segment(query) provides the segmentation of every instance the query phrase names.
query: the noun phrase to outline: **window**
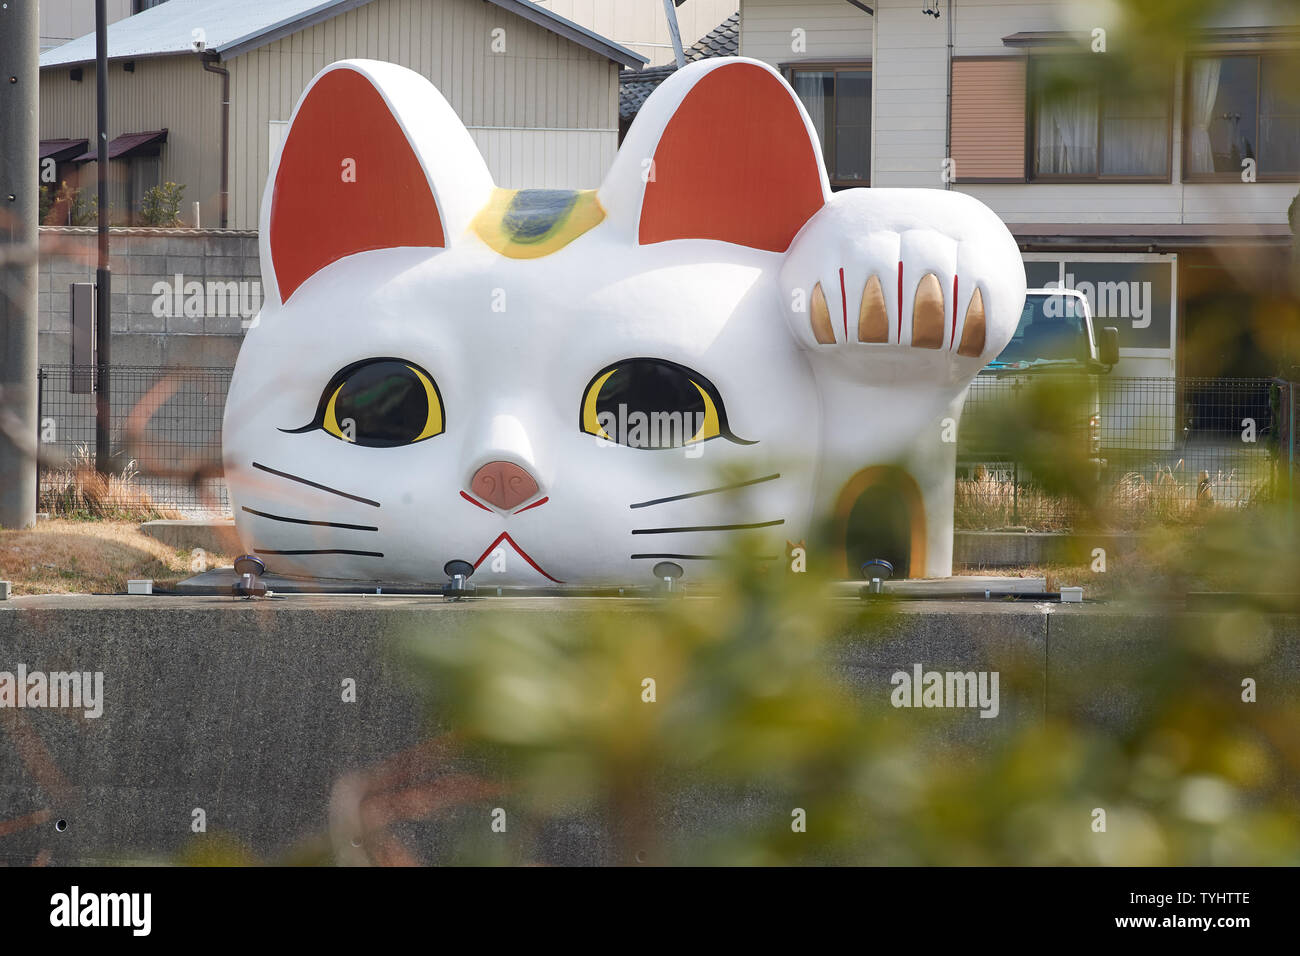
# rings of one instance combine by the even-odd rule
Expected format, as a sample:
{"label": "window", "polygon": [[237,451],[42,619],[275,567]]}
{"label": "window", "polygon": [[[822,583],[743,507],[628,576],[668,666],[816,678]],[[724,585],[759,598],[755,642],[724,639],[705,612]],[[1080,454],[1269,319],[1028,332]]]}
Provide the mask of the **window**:
{"label": "window", "polygon": [[1036,56],[1031,58],[1030,168],[1033,179],[1062,181],[1133,180],[1168,181],[1170,174],[1170,90],[1142,95],[1088,72],[1093,64],[1085,58],[1065,56],[1050,57]]}
{"label": "window", "polygon": [[871,71],[867,65],[849,65],[791,69],[791,85],[806,109],[819,138],[829,179],[838,188],[867,185],[870,177]]}
{"label": "window", "polygon": [[1300,171],[1300,94],[1296,93],[1297,80],[1294,54],[1201,56],[1189,60],[1187,71],[1184,158],[1185,179],[1218,179],[1241,180],[1244,159],[1255,159],[1257,178],[1295,178]]}

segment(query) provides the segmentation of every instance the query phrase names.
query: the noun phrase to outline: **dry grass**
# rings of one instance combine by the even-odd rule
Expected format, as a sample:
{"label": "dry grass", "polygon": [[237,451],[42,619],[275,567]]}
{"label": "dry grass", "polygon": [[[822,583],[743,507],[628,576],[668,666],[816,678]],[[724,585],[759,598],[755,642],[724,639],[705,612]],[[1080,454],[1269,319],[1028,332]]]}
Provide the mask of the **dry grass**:
{"label": "dry grass", "polygon": [[[1188,474],[1181,460],[1174,465],[1157,467],[1150,478],[1138,472],[1128,472],[1107,487],[1100,489],[1095,516],[1101,527],[1117,530],[1135,530],[1154,526],[1195,525],[1219,508],[1248,508],[1263,502],[1267,489],[1258,483],[1242,482],[1234,471]],[[1084,508],[1080,502],[991,474],[980,468],[974,477],[955,481],[955,528],[962,530],[994,530],[1010,527],[1020,527],[1035,531],[1073,531]]]}
{"label": "dry grass", "polygon": [[[55,519],[39,523],[34,529],[24,531],[0,530],[0,579],[12,581],[15,594],[100,593],[123,593],[129,578],[149,578],[159,582],[170,582],[189,577],[193,572],[191,552],[177,550],[143,533],[135,522],[115,520],[95,521]],[[231,564],[229,556],[206,554],[207,567]]]}
{"label": "dry grass", "polygon": [[94,456],[87,445],[79,445],[75,453],[64,466],[43,474],[39,499],[39,510],[52,516],[88,519],[110,519],[140,522],[150,520],[183,517],[178,511],[154,503],[148,493],[138,486],[139,471],[135,461],[130,461],[120,474],[101,475],[94,469]]}

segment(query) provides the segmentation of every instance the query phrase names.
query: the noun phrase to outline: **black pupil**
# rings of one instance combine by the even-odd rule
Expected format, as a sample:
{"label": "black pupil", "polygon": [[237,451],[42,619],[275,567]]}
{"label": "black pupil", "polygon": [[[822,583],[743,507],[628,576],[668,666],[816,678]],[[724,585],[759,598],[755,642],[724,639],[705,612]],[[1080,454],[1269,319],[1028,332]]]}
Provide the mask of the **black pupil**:
{"label": "black pupil", "polygon": [[351,434],[358,443],[382,447],[396,446],[410,443],[424,431],[429,417],[428,397],[424,386],[414,371],[400,362],[375,362],[350,372],[335,400],[335,419],[345,435],[349,434],[348,421],[352,421]]}
{"label": "black pupil", "polygon": [[673,415],[681,424],[680,428],[648,429],[642,441],[627,441],[621,436],[610,436],[627,444],[641,444],[650,447],[682,444],[693,436],[706,411],[704,398],[687,373],[679,368],[660,362],[644,360],[628,362],[620,366],[604,383],[597,398],[596,409],[598,420],[608,413],[622,429],[629,417],[637,413],[653,420],[654,416]]}

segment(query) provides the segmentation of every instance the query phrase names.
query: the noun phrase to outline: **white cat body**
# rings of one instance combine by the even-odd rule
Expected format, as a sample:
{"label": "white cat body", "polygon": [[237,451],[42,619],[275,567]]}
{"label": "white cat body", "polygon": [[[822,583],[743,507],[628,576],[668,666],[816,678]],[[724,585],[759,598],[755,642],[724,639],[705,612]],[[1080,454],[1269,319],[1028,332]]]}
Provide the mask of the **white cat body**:
{"label": "white cat body", "polygon": [[[953,448],[939,434],[973,376],[1010,339],[1024,299],[1024,275],[1016,245],[998,218],[969,196],[936,190],[854,190],[830,195],[813,129],[784,80],[756,61],[728,58],[682,69],[646,102],[601,190],[593,195],[495,191],[467,132],[427,80],[390,64],[348,60],[325,69],[303,95],[267,187],[260,233],[267,302],[244,343],[231,384],[223,436],[226,474],[241,542],[274,572],[316,578],[402,583],[440,583],[448,560],[469,561],[478,585],[650,585],[653,566],[669,560],[699,578],[744,535],[767,558],[787,563],[790,542],[830,540],[825,566],[852,575],[842,530],[850,500],[881,474],[902,488],[913,531],[909,573],[950,574]],[[803,129],[812,159],[806,165],[797,145],[783,168],[805,171],[802,187],[718,198],[717,212],[701,215],[701,195],[672,184],[716,169],[685,169],[681,143],[699,141],[713,111],[736,99],[722,77],[773,98],[789,130]],[[667,448],[629,442],[615,397],[676,402],[653,413],[683,415],[686,429]],[[889,329],[885,341],[858,341],[860,332],[882,329],[880,305],[858,308],[870,275],[878,278]],[[713,164],[728,146],[705,137],[698,162]],[[941,341],[936,347],[934,288],[945,291]],[[765,204],[787,206],[804,204],[765,223]],[[696,234],[700,222],[717,222],[727,238]],[[501,220],[482,211],[494,201],[505,210]],[[391,247],[384,238],[388,221],[399,223]],[[691,137],[669,139],[679,121]],[[395,121],[373,117],[380,102]],[[389,429],[382,408],[403,422]]]}

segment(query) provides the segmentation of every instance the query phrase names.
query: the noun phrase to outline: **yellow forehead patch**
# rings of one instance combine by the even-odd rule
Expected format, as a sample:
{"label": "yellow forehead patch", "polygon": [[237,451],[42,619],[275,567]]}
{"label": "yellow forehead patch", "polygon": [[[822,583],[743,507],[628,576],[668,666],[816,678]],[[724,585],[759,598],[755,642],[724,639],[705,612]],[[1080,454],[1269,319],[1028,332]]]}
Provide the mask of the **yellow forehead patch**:
{"label": "yellow forehead patch", "polygon": [[593,190],[530,189],[515,190],[496,188],[488,204],[478,213],[471,224],[471,229],[490,247],[501,255],[518,259],[538,258],[555,252],[604,220],[605,214]]}

